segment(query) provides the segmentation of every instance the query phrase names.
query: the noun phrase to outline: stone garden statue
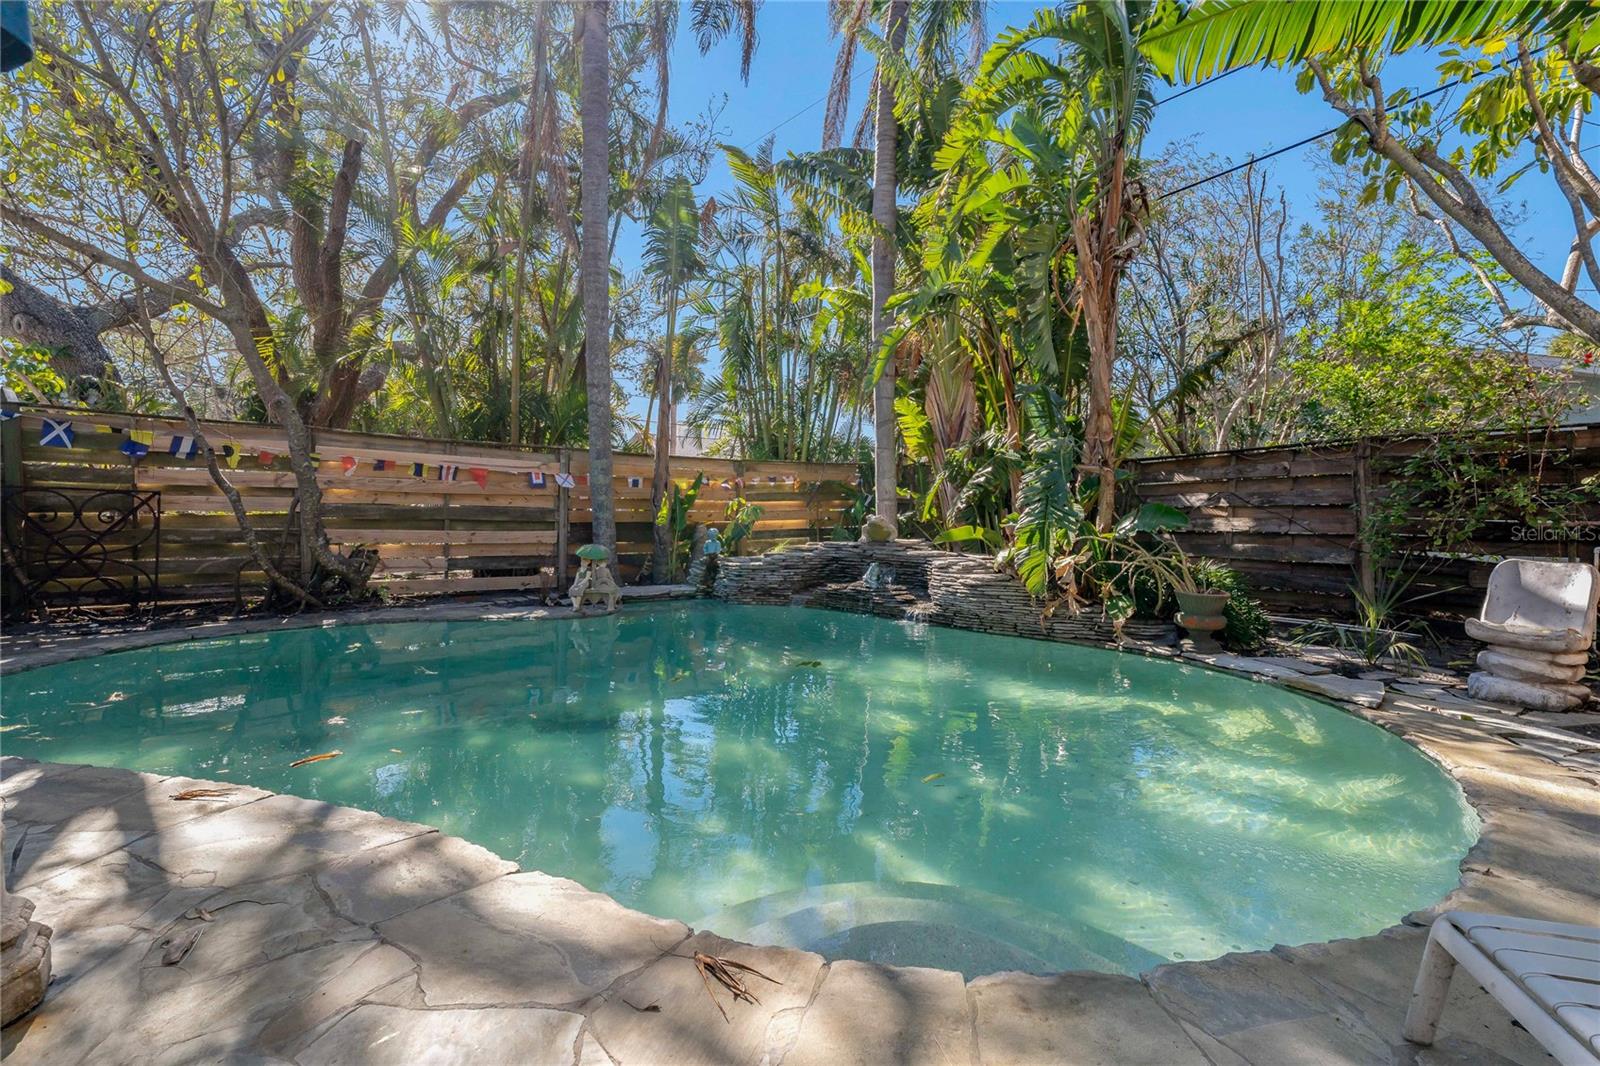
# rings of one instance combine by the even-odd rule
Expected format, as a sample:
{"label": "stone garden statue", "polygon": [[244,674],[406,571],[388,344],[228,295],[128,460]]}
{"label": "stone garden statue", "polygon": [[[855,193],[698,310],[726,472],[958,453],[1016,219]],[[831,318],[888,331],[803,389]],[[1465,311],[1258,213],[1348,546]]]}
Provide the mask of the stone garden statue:
{"label": "stone garden statue", "polygon": [[583,612],[586,600],[604,604],[606,614],[615,611],[620,597],[620,590],[608,568],[609,551],[601,545],[590,544],[578,549],[577,554],[580,560],[579,570],[569,592],[574,611]]}
{"label": "stone garden statue", "polygon": [[720,533],[716,527],[711,527],[707,531],[702,550],[703,554],[708,557],[714,557],[720,554],[722,547],[720,543]]}
{"label": "stone garden statue", "polygon": [[1600,575],[1588,563],[1510,558],[1500,561],[1492,571],[1480,616],[1465,620],[1466,634],[1489,645],[1476,657],[1480,670],[1468,676],[1468,694],[1474,697],[1549,712],[1574,711],[1592,698],[1592,692],[1582,683],[1595,636],[1597,604],[1600,600]]}
{"label": "stone garden statue", "polygon": [[[33,901],[6,891],[0,884],[0,1025],[7,1025],[33,1008],[41,1001],[51,978],[51,927],[32,920],[34,906]],[[0,847],[3,847],[3,829],[0,829]]]}
{"label": "stone garden statue", "polygon": [[895,538],[897,531],[895,523],[890,519],[876,513],[867,517],[863,523],[860,542],[865,543],[887,543]]}

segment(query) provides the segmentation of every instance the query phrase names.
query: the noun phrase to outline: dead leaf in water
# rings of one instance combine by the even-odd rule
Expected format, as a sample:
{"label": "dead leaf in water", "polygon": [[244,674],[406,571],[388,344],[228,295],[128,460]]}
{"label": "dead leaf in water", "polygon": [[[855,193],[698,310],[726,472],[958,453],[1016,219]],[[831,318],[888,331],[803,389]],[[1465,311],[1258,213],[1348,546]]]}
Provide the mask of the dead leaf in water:
{"label": "dead leaf in water", "polygon": [[186,789],[171,795],[171,799],[181,801],[224,797],[230,795],[233,790],[229,788],[211,788],[201,787]]}
{"label": "dead leaf in water", "polygon": [[822,666],[822,661],[815,659],[808,659],[806,660],[796,660],[794,665],[798,667],[809,667],[814,668]]}
{"label": "dead leaf in water", "polygon": [[942,771],[925,775],[921,780],[924,784],[933,782],[943,778],[946,776]]}
{"label": "dead leaf in water", "polygon": [[294,761],[289,764],[290,768],[298,767],[304,765],[327,760],[337,757],[343,754],[341,750],[336,750],[328,752],[322,753],[310,756]]}

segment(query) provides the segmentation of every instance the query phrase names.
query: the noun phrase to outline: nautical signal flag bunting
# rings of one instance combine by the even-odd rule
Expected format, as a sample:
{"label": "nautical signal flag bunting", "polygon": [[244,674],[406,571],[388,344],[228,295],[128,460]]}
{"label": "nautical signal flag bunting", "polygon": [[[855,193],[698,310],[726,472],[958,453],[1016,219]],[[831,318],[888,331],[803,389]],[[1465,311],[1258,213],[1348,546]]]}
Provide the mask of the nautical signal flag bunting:
{"label": "nautical signal flag bunting", "polygon": [[149,453],[154,440],[154,432],[149,430],[129,429],[126,434],[127,439],[118,447],[121,452],[133,458],[141,458]]}
{"label": "nautical signal flag bunting", "polygon": [[75,432],[71,421],[61,421],[45,418],[41,430],[40,445],[49,447],[72,448],[75,440]]}

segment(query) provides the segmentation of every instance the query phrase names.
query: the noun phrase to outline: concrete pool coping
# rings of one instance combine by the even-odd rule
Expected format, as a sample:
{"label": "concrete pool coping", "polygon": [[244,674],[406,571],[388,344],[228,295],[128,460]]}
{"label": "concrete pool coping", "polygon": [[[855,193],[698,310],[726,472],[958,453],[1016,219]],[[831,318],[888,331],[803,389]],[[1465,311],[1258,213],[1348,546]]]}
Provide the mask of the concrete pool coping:
{"label": "concrete pool coping", "polygon": [[[1443,702],[1391,691],[1376,708],[1327,700],[1409,741],[1450,772],[1482,819],[1482,836],[1461,863],[1461,884],[1441,903],[1373,936],[1165,964],[1139,978],[1081,972],[1042,976],[1002,973],[967,981],[953,971],[833,962],[800,950],[742,945],[630,910],[573,882],[529,871],[425,826],[222,782],[222,799],[179,801],[170,796],[205,782],[4,757],[0,765],[5,810],[7,883],[37,903],[36,919],[53,926],[56,979],[41,1007],[2,1032],[6,1062],[411,1061],[614,1063],[1021,1063],[1548,1062],[1546,1054],[1469,980],[1455,981],[1438,1044],[1424,1051],[1403,1043],[1398,1032],[1429,920],[1443,909],[1471,909],[1590,924],[1600,923],[1600,792],[1594,772],[1559,765],[1504,740]],[[454,603],[114,635],[7,652],[0,673],[154,644],[312,625],[572,617],[560,609]],[[751,982],[761,1002],[713,1004],[691,959],[695,950],[736,959],[783,983]],[[166,939],[202,925],[204,934],[178,965],[159,964]],[[1279,680],[1215,664],[1202,664],[1276,685]]]}

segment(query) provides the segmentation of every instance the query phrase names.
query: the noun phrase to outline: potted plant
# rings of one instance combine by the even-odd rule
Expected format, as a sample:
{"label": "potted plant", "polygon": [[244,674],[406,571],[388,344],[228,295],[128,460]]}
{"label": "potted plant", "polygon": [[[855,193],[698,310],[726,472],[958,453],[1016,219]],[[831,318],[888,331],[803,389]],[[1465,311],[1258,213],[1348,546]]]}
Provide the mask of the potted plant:
{"label": "potted plant", "polygon": [[1154,577],[1161,586],[1171,591],[1177,603],[1176,623],[1188,632],[1193,650],[1208,652],[1221,651],[1215,637],[1226,625],[1225,613],[1231,593],[1211,585],[1209,577],[1214,565],[1189,556],[1170,538],[1162,537],[1161,542],[1166,550],[1157,550],[1126,540],[1118,541],[1116,551],[1120,564],[1129,571],[1142,571]]}
{"label": "potted plant", "polygon": [[1176,618],[1177,623],[1188,632],[1194,650],[1208,652],[1220,651],[1215,635],[1226,626],[1225,611],[1230,599],[1230,592],[1200,586],[1192,583],[1185,585],[1174,584],[1173,591],[1179,608]]}

